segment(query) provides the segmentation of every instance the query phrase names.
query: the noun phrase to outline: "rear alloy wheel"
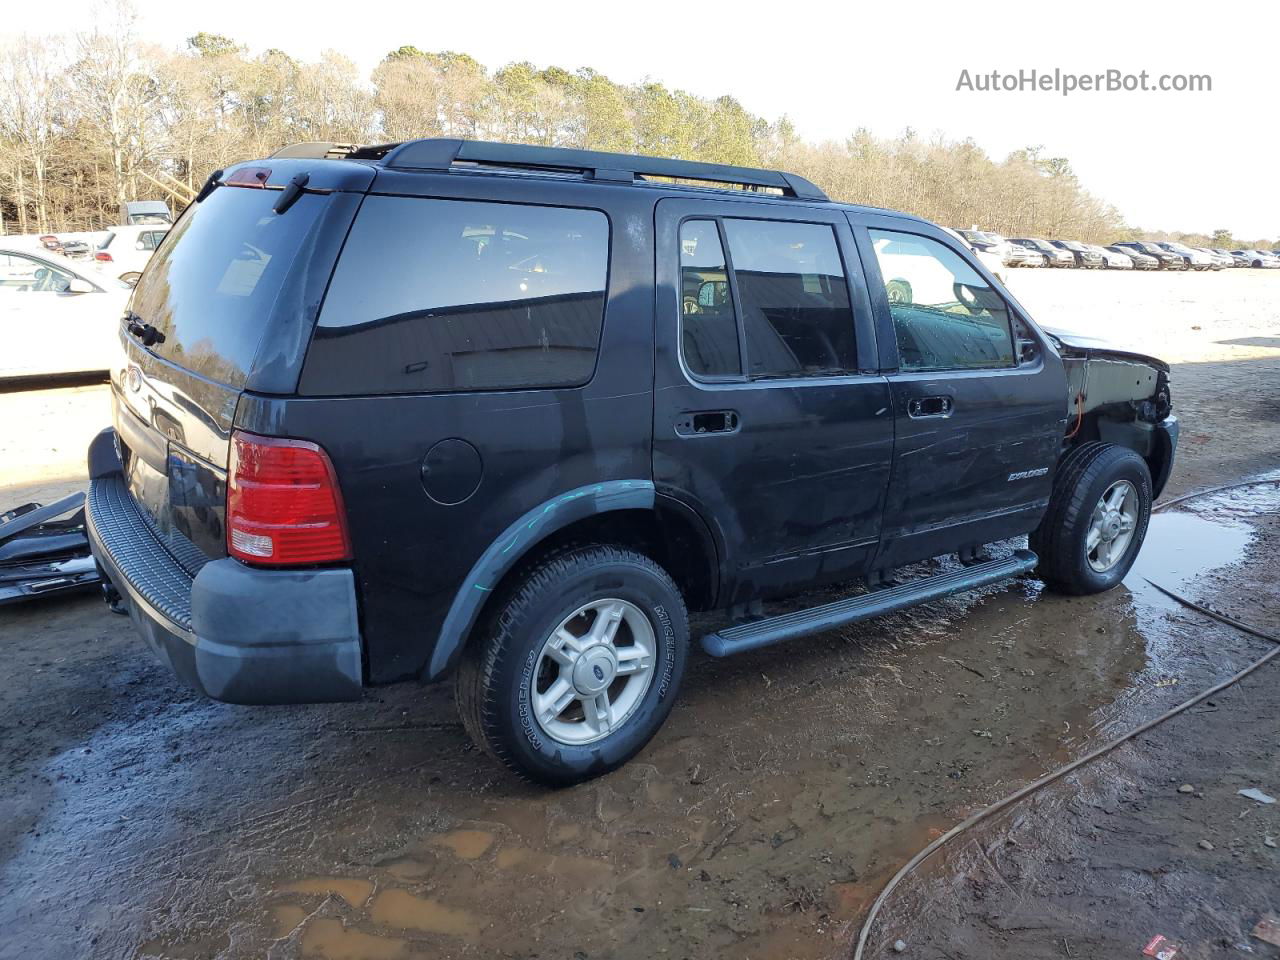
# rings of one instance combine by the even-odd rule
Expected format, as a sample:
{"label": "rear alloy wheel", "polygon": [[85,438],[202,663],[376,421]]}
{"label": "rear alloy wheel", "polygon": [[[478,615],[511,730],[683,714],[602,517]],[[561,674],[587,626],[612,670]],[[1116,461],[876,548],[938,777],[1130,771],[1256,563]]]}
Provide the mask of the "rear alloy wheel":
{"label": "rear alloy wheel", "polygon": [[563,620],[543,644],[529,684],[534,720],[547,736],[564,745],[583,745],[602,739],[628,722],[650,686],[657,654],[654,629],[643,612],[633,604],[613,597],[585,603]]}
{"label": "rear alloy wheel", "polygon": [[1041,557],[1037,575],[1058,592],[1081,595],[1102,592],[1119,584],[1131,567],[1142,544],[1150,517],[1152,494],[1150,472],[1145,461],[1131,449],[1108,443],[1088,442],[1071,449],[1058,468],[1048,509],[1038,528],[1030,535],[1030,548]]}
{"label": "rear alloy wheel", "polygon": [[585,545],[564,549],[532,565],[494,597],[488,617],[464,652],[456,680],[456,700],[465,727],[477,744],[525,778],[549,785],[568,785],[603,774],[625,763],[651,739],[670,713],[684,672],[688,643],[687,615],[681,594],[667,572],[649,557],[618,545]]}

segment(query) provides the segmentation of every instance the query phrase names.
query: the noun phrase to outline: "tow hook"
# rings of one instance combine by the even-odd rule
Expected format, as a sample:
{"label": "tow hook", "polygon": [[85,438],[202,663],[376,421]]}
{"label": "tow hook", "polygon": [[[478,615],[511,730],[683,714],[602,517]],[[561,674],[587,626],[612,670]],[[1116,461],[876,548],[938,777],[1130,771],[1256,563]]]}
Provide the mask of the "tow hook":
{"label": "tow hook", "polygon": [[109,610],[113,613],[126,616],[128,615],[128,611],[123,602],[121,595],[114,585],[109,582],[104,580],[101,586],[103,599]]}

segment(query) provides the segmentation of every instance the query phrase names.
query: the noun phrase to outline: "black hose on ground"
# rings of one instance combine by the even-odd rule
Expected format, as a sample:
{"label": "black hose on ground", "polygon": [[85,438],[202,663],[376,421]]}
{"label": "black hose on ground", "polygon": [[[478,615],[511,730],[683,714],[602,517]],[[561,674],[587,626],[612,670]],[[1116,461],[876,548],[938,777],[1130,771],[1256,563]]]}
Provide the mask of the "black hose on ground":
{"label": "black hose on ground", "polygon": [[1152,508],[1155,513],[1187,500],[1229,490],[1252,486],[1257,486],[1270,484],[1280,487],[1280,478],[1265,479],[1239,482],[1217,486],[1185,494],[1169,500],[1163,501]]}
{"label": "black hose on ground", "polygon": [[[862,960],[875,921],[884,904],[900,882],[950,840],[981,822],[1165,722],[1226,689],[1280,656],[1280,637],[1199,604],[1147,580],[1157,590],[1184,606],[1241,631],[1275,644],[1275,648],[1234,675],[1080,758],[1054,771],[974,814],[936,839],[911,858],[890,880],[873,903],[862,926],[852,960]],[[1153,509],[1157,511],[1193,498],[1237,488],[1267,484],[1280,484],[1280,480],[1270,479],[1229,484],[1190,493],[1162,503]]]}

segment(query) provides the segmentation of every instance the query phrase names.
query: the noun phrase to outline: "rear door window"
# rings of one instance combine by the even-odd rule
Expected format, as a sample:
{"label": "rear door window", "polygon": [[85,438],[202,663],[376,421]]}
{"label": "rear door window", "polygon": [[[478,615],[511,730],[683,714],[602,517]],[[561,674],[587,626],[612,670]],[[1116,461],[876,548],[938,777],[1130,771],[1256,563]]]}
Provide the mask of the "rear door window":
{"label": "rear door window", "polygon": [[466,391],[579,386],[592,378],[601,333],[608,273],[609,225],[605,214],[594,210],[436,199],[372,196],[365,200],[340,258],[315,331],[302,376],[301,391],[311,395]]}
{"label": "rear door window", "polygon": [[724,225],[742,310],[750,375],[754,378],[842,375],[857,369],[853,320],[847,285],[833,229],[829,225],[726,218]]}
{"label": "rear door window", "polygon": [[847,283],[834,231],[826,224],[735,218],[686,220],[679,231],[682,292],[681,345],[686,367],[696,378],[741,378],[744,366],[750,379],[793,378],[846,375],[857,370],[855,329]]}

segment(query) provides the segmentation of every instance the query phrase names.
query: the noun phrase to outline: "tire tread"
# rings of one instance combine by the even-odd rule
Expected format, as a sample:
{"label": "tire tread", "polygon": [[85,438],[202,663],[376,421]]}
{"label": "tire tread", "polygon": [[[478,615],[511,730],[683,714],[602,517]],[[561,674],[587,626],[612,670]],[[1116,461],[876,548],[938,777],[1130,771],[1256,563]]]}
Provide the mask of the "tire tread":
{"label": "tire tread", "polygon": [[1059,466],[1053,485],[1048,509],[1039,526],[1029,535],[1029,548],[1039,556],[1038,575],[1047,585],[1060,592],[1076,595],[1094,592],[1097,588],[1081,578],[1071,542],[1080,524],[1086,522],[1095,505],[1087,493],[1096,478],[1120,461],[1137,456],[1129,448],[1098,441],[1087,441],[1070,450]]}
{"label": "tire tread", "polygon": [[477,625],[477,633],[464,650],[455,681],[455,702],[464,727],[470,738],[488,754],[527,782],[540,783],[516,759],[499,733],[499,685],[495,678],[504,657],[512,647],[511,627],[523,610],[545,591],[573,575],[585,566],[609,563],[633,564],[666,583],[680,605],[670,614],[687,623],[687,614],[682,595],[667,571],[647,555],[619,545],[594,543],[571,543],[541,557],[496,596],[491,604],[492,612]]}

